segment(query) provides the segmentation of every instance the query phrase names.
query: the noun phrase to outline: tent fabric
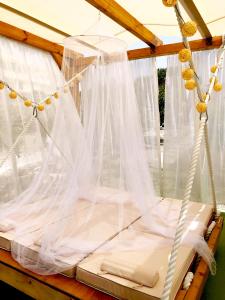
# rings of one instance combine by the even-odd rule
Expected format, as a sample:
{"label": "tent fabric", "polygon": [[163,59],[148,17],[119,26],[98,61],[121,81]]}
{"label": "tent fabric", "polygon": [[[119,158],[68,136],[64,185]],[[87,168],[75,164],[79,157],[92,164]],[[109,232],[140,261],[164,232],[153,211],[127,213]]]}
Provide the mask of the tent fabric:
{"label": "tent fabric", "polygon": [[[2,3],[10,6],[66,33],[72,35],[86,34],[87,30],[97,22],[99,13],[97,9],[92,6],[87,2],[83,0],[75,0],[55,1],[51,0],[45,1],[32,1],[26,0],[22,1],[12,0],[3,0]],[[162,1],[136,0],[118,0],[117,2],[136,18],[139,22],[143,24],[155,34],[168,43],[168,37],[180,37],[179,29],[173,8],[168,8],[163,5]],[[225,18],[223,14],[225,10],[225,2],[222,0],[214,0],[216,1],[207,0],[203,1],[199,0],[195,0],[194,2],[213,36],[224,34]],[[0,8],[1,16],[1,20],[18,27],[58,43],[62,43],[65,36],[62,34],[54,32],[51,30],[33,22],[3,8]],[[146,47],[146,44],[142,42],[136,37],[123,28],[115,22],[103,14],[101,14],[101,26],[107,30],[107,35],[113,35],[127,42],[130,48],[141,47]],[[180,4],[182,15],[187,22],[190,18]],[[194,38],[201,38],[199,32]]]}
{"label": "tent fabric", "polygon": [[[0,125],[1,129],[0,138],[0,178],[1,202],[9,200],[23,192],[29,185],[40,168],[48,141],[48,138],[39,123],[35,119],[31,124],[26,133],[20,140],[14,150],[3,165],[3,161],[7,155],[10,148],[15,142],[20,134],[22,132],[32,116],[32,107],[26,107],[21,99],[13,100],[9,98],[9,91],[6,87],[0,91],[1,104],[0,107]],[[7,82],[10,86],[28,99],[31,99],[36,101],[53,92],[57,88],[61,76],[57,66],[51,55],[48,53],[1,36],[0,39],[0,80]],[[52,102],[51,109],[47,107],[40,116],[41,121],[47,130],[51,130],[55,107],[56,103]]]}
{"label": "tent fabric", "polygon": [[155,190],[157,195],[160,196],[161,182],[161,176],[160,135],[159,107],[158,102],[158,86],[157,69],[156,62],[155,58],[151,58],[147,59],[143,59],[131,61],[129,63],[131,67],[133,76],[136,95],[143,130],[144,134],[145,145],[147,152],[148,156],[149,168],[152,175]]}

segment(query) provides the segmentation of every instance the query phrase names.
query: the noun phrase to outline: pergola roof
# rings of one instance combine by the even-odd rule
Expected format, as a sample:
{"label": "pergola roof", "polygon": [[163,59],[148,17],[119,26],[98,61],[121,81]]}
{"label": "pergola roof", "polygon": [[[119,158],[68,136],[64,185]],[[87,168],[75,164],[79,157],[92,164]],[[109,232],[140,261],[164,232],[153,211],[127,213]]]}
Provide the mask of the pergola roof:
{"label": "pergola roof", "polygon": [[[161,0],[117,0],[116,2],[119,6],[114,6],[115,0],[25,0],[21,1],[15,0],[2,0],[0,6],[0,20],[8,23],[54,42],[61,44],[65,36],[72,35],[76,35],[96,32],[100,34],[114,35],[126,41],[129,48],[133,48],[144,47],[155,43],[156,47],[160,43],[160,39],[165,41],[165,37],[180,36],[175,14],[173,9],[164,7]],[[187,5],[194,2],[197,10],[207,26],[208,30],[212,36],[224,34],[225,28],[225,0],[180,0],[179,2],[185,6],[186,10],[180,5],[184,19],[189,20]],[[201,34],[199,33],[195,35],[194,39],[201,38],[204,34],[204,26],[192,6],[191,10],[192,18],[196,17]],[[114,21],[103,13],[101,13],[101,19],[97,26],[99,11],[96,7],[101,7],[101,10],[114,17]],[[121,9],[126,9],[127,16]],[[145,42],[151,39],[151,34],[153,34],[152,41]],[[130,32],[135,32],[135,35]]]}

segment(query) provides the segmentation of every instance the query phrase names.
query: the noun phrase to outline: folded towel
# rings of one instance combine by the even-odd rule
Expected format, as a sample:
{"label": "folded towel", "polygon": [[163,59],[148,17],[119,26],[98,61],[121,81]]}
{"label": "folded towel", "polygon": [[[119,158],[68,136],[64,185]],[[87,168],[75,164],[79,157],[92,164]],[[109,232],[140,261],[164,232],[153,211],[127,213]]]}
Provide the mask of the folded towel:
{"label": "folded towel", "polygon": [[121,258],[111,256],[111,257],[107,258],[102,262],[101,267],[100,267],[103,272],[118,276],[122,278],[127,279],[136,283],[140,285],[144,285],[150,287],[150,288],[154,287],[157,282],[159,279],[159,274],[158,269],[157,271],[153,265],[151,268],[151,258],[149,257],[146,261],[141,264],[138,264],[130,261],[126,261],[123,259],[119,259]]}

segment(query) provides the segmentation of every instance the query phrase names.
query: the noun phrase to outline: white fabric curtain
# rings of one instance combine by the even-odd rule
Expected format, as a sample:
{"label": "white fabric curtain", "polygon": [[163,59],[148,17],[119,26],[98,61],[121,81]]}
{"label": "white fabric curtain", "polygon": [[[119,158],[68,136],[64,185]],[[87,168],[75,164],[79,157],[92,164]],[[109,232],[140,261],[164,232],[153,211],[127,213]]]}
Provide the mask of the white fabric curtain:
{"label": "white fabric curtain", "polygon": [[137,101],[141,119],[148,159],[149,166],[152,176],[155,190],[157,195],[160,195],[161,175],[160,148],[160,123],[159,116],[158,93],[158,82],[156,61],[155,58],[149,58],[147,59],[142,59],[130,61],[130,65],[132,70]]}
{"label": "white fabric curtain", "polygon": [[[167,75],[166,79],[165,110],[164,156],[163,179],[163,195],[169,197],[182,199],[184,196],[184,191],[190,163],[191,159],[192,151],[199,124],[199,115],[195,108],[196,103],[198,100],[196,92],[190,91],[186,91],[184,87],[184,82],[181,76],[181,71],[185,66],[180,63],[176,55],[168,57]],[[225,121],[224,123],[225,115],[225,90],[219,93],[213,92],[211,96],[211,100],[208,107],[208,112],[209,118],[208,122],[209,130],[209,137],[213,168],[217,199],[219,203],[223,203],[225,194]],[[192,194],[192,200],[206,202],[210,202],[212,198],[211,193],[205,149],[203,143],[200,156]],[[212,75],[210,72],[210,67],[215,64],[216,57],[218,49],[210,51],[203,51],[194,53],[193,56],[196,66],[198,75],[200,79],[203,92],[206,92],[209,85],[209,80]],[[225,79],[224,64],[218,76],[220,81],[224,86]]]}
{"label": "white fabric curtain", "polygon": [[[36,120],[32,123],[27,132],[20,140],[15,149],[4,164],[1,163],[6,156],[9,150],[32,116],[32,107],[26,107],[21,99],[11,100],[8,95],[10,91],[5,87],[0,93],[0,186],[1,196],[0,201],[8,201],[19,194],[28,187],[33,177],[38,171],[48,139],[46,133]],[[9,39],[4,37],[0,37],[0,81],[6,82],[14,89],[26,97],[37,102],[53,92],[57,88],[61,74],[53,58],[49,53]],[[52,103],[51,108],[45,107],[45,111],[41,112],[39,115],[41,121],[47,130],[51,129],[55,103]]]}

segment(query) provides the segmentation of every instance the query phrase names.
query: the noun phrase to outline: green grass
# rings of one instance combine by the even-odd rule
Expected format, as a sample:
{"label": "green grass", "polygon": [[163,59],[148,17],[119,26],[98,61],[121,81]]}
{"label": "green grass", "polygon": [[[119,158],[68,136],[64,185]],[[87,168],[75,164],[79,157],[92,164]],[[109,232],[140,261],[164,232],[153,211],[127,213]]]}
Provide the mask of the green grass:
{"label": "green grass", "polygon": [[[217,251],[215,255],[215,257],[217,264],[217,272],[215,276],[209,275],[201,300],[225,300],[225,228],[224,228],[220,237],[219,245]],[[225,214],[222,215],[225,216]]]}

